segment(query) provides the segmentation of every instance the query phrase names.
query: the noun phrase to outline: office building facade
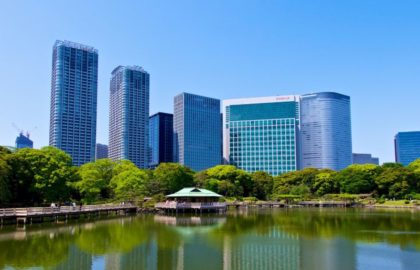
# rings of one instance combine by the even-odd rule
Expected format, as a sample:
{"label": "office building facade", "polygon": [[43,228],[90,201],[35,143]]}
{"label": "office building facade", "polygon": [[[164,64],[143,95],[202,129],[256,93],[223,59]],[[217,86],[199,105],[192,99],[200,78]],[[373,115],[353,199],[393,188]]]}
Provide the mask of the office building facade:
{"label": "office building facade", "polygon": [[174,162],[178,162],[189,167],[195,171],[200,171],[212,167],[221,163],[221,134],[220,100],[187,93],[181,93],[174,98],[174,114],[173,118],[174,124]]}
{"label": "office building facade", "polygon": [[354,153],[352,154],[353,158],[353,164],[372,164],[379,165],[379,158],[374,157],[373,158],[371,154],[356,153]]}
{"label": "office building facade", "polygon": [[150,76],[144,69],[138,66],[119,66],[113,70],[110,85],[110,107],[109,130],[109,158],[116,160],[121,160],[126,159],[131,161],[140,168],[148,168],[148,138],[149,134],[148,130],[149,112],[149,84]]}
{"label": "office building facade", "polygon": [[295,96],[275,96],[271,97],[253,98],[223,100],[223,113],[224,117],[223,122],[223,158],[229,163],[249,172],[264,171],[274,175],[278,175],[286,172],[298,170],[299,164],[298,156],[299,146],[298,136],[299,130],[299,97]]}
{"label": "office building facade", "polygon": [[108,145],[102,144],[97,143],[96,146],[95,156],[95,160],[101,159],[108,158]]}
{"label": "office building facade", "polygon": [[23,135],[22,131],[16,139],[15,143],[16,149],[27,148],[33,148],[33,141],[29,139],[29,134]]}
{"label": "office building facade", "polygon": [[154,168],[161,163],[166,162],[173,162],[173,114],[159,112],[149,117],[149,167]]}
{"label": "office building facade", "polygon": [[49,144],[62,150],[69,154],[73,160],[73,164],[78,166],[94,160],[95,156],[96,132],[97,102],[98,57],[98,51],[92,47],[67,41],[56,41],[53,48],[50,120]]}
{"label": "office building facade", "polygon": [[410,132],[400,132],[395,135],[394,143],[395,149],[395,158],[396,162],[403,164],[405,166],[409,165],[412,162],[420,157],[420,131],[412,131]]}
{"label": "office building facade", "polygon": [[350,97],[345,95],[330,92],[317,93],[302,95],[300,99],[301,140],[301,164],[302,168],[312,167],[317,168],[326,168],[334,170],[341,170],[352,164],[352,147],[351,126],[350,103]]}

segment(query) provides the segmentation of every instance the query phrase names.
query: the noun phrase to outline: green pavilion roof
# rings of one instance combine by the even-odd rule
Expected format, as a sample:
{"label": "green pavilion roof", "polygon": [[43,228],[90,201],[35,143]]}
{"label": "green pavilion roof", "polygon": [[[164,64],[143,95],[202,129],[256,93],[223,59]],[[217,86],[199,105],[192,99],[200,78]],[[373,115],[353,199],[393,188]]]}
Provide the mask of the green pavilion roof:
{"label": "green pavilion roof", "polygon": [[216,193],[206,189],[197,188],[191,187],[193,188],[184,188],[175,193],[165,196],[171,198],[184,197],[221,197],[223,196]]}

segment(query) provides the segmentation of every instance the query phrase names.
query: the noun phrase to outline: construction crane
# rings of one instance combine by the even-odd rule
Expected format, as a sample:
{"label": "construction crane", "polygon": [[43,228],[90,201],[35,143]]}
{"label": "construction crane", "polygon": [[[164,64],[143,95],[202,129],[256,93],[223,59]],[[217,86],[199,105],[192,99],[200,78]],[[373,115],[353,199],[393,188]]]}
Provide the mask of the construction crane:
{"label": "construction crane", "polygon": [[[12,125],[16,130],[17,132],[18,130],[19,135],[23,135],[24,134],[24,130],[19,128],[15,123],[12,123]],[[27,130],[26,133],[26,137],[29,138],[30,138],[30,134],[35,130],[37,129],[37,126],[34,126],[31,130]]]}

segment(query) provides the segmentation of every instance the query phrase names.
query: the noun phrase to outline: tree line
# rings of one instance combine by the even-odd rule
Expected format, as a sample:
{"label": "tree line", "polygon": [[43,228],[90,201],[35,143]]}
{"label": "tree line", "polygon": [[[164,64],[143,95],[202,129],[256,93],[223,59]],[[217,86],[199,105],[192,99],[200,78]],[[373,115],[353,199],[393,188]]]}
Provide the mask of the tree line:
{"label": "tree line", "polygon": [[13,205],[41,205],[53,202],[75,201],[85,203],[93,203],[128,200],[134,200],[145,197],[163,198],[163,195],[175,192],[184,187],[194,186],[208,189],[225,196],[238,198],[249,197],[260,200],[279,199],[296,196],[307,198],[316,198],[331,194],[369,194],[376,198],[420,199],[420,158],[406,167],[397,163],[386,163],[381,166],[371,164],[361,165],[352,165],[340,171],[324,169],[307,168],[300,171],[289,172],[274,177],[263,171],[249,173],[230,165],[220,165],[198,172],[176,163],[162,163],[153,170],[141,169],[127,159],[116,162],[109,159],[101,159],[77,167],[72,165],[71,156],[54,147],[45,147],[41,149],[21,149],[13,153],[0,146],[0,204],[4,206]]}

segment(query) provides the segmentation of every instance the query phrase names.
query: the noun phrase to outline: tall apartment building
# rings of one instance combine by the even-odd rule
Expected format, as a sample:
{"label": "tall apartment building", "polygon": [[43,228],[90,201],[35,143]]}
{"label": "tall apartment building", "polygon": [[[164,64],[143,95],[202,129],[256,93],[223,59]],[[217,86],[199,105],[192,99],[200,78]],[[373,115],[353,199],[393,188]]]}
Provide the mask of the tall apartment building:
{"label": "tall apartment building", "polygon": [[144,69],[138,66],[119,66],[113,70],[110,85],[110,107],[109,130],[109,158],[116,160],[126,159],[131,161],[140,168],[148,168],[148,144],[149,98],[149,82],[150,76]]}
{"label": "tall apartment building", "polygon": [[53,50],[51,92],[50,125],[49,140],[49,144],[62,150],[69,154],[73,160],[73,164],[78,166],[94,160],[95,156],[96,131],[97,99],[98,59],[98,51],[92,47],[68,41],[58,41],[54,43]]}
{"label": "tall apartment building", "polygon": [[173,162],[173,114],[159,112],[149,117],[149,167],[153,168],[163,162]]}
{"label": "tall apartment building", "polygon": [[221,135],[220,100],[187,93],[181,93],[174,98],[174,162],[178,162],[196,171],[200,171],[212,167],[221,163]]}
{"label": "tall apartment building", "polygon": [[351,126],[350,103],[350,97],[345,95],[330,92],[317,93],[302,95],[300,100],[301,110],[301,164],[302,168],[312,167],[317,168],[328,168],[334,170],[341,170],[352,164],[352,147]]}
{"label": "tall apartment building", "polygon": [[394,142],[395,148],[395,158],[396,162],[400,163],[406,166],[412,162],[420,157],[420,131],[413,131],[409,132],[398,132],[395,136]]}
{"label": "tall apartment building", "polygon": [[290,171],[295,171],[299,166],[298,152],[299,112],[299,96],[275,96],[270,97],[235,99],[223,100],[223,113],[224,117],[223,130],[223,140],[224,144],[223,155],[224,159],[236,166],[249,172],[260,171],[265,171],[273,175],[278,175]]}

